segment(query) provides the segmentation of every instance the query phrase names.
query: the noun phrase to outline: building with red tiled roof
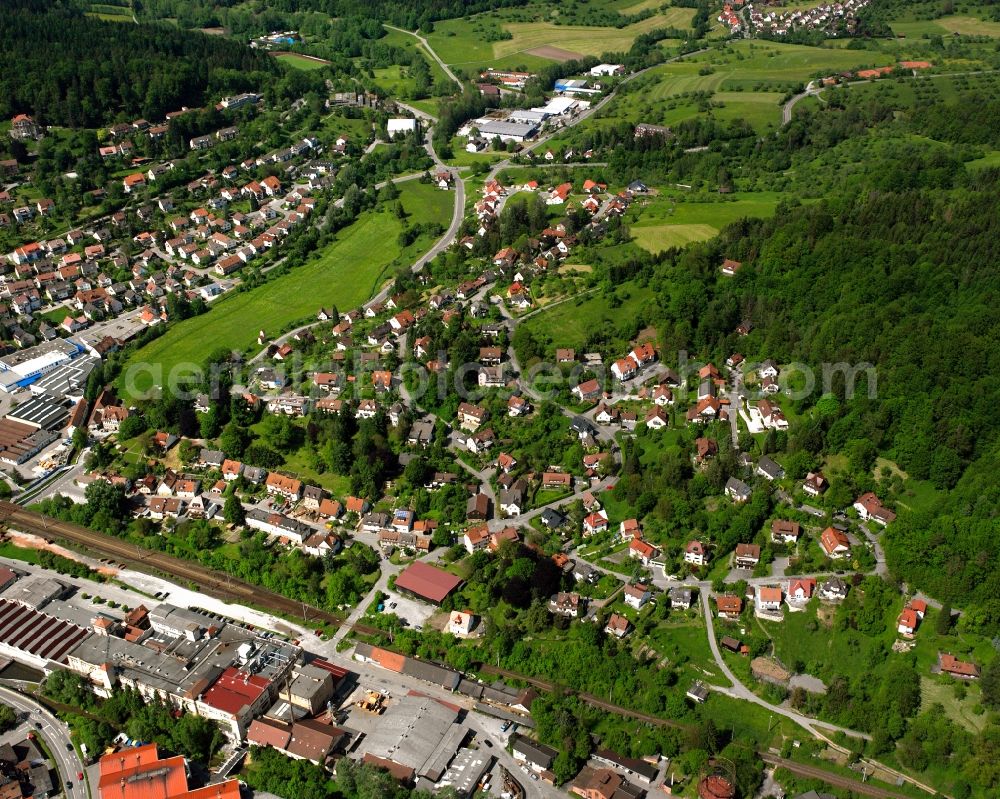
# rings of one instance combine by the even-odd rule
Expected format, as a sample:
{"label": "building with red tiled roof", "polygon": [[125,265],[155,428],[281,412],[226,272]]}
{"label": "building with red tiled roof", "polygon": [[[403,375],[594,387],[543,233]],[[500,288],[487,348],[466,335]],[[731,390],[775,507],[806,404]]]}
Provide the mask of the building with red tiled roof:
{"label": "building with red tiled roof", "polygon": [[185,760],[180,756],[160,760],[156,743],[124,750],[103,756],[99,762],[98,799],[240,799],[239,780],[230,780],[193,790],[188,788]]}
{"label": "building with red tiled roof", "polygon": [[978,679],[981,674],[980,669],[975,663],[959,661],[952,655],[948,653],[939,652],[938,661],[938,665],[941,671],[959,679]]}
{"label": "building with red tiled roof", "polygon": [[397,577],[395,585],[396,589],[410,594],[425,601],[438,605],[462,583],[461,579],[455,575],[421,561],[416,561],[411,564]]}
{"label": "building with red tiled roof", "polygon": [[831,558],[841,558],[850,555],[850,541],[846,534],[839,530],[833,527],[827,527],[821,535],[820,542],[822,548],[827,556]]}
{"label": "building with red tiled roof", "polygon": [[271,680],[231,667],[226,669],[202,696],[199,703],[199,712],[203,715],[230,726],[236,739],[242,740],[253,717],[260,714],[271,700],[270,692]]}

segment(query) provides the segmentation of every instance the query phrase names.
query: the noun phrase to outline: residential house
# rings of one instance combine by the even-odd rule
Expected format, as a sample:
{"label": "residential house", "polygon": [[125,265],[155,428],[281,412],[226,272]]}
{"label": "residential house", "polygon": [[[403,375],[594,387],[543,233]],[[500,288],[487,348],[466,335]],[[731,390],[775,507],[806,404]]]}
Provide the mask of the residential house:
{"label": "residential house", "polygon": [[742,612],[743,606],[741,597],[730,595],[720,595],[715,598],[717,607],[717,615],[721,618],[732,620],[737,620]]}
{"label": "residential house", "polygon": [[629,545],[629,557],[640,560],[644,566],[649,566],[651,562],[659,555],[659,550],[648,542],[641,539],[633,539]]}
{"label": "residential house", "polygon": [[787,544],[793,544],[797,542],[801,532],[801,527],[798,522],[777,519],[773,521],[771,527],[771,538],[774,543]]}
{"label": "residential house", "polygon": [[684,559],[685,563],[696,566],[703,566],[707,564],[710,556],[706,547],[701,541],[693,540],[686,545]]}
{"label": "residential house", "polygon": [[853,507],[858,513],[860,518],[865,521],[871,520],[883,526],[887,525],[896,519],[896,514],[890,510],[884,507],[882,503],[876,495],[871,492],[867,492],[858,498],[854,503]]}
{"label": "residential house", "polygon": [[625,520],[620,523],[619,534],[623,541],[629,541],[642,538],[642,529],[637,519],[632,518]]}
{"label": "residential house", "polygon": [[725,486],[725,494],[737,503],[742,503],[749,500],[752,492],[751,488],[745,482],[734,477],[730,477]]}
{"label": "residential house", "polygon": [[669,596],[671,609],[688,609],[693,605],[695,593],[692,589],[683,587],[675,587],[670,589]]}
{"label": "residential house", "polygon": [[908,607],[904,607],[897,620],[897,632],[907,638],[913,638],[920,623],[920,618],[915,609]]}
{"label": "residential house", "polygon": [[265,487],[268,494],[280,496],[288,500],[295,502],[301,498],[303,489],[303,483],[299,480],[273,472],[270,473],[265,481]]}
{"label": "residential house", "polygon": [[816,580],[813,578],[806,577],[792,579],[789,584],[786,594],[786,600],[790,606],[796,604],[800,605],[809,601],[812,597],[816,588]]}
{"label": "residential house", "polygon": [[804,480],[802,488],[803,492],[810,496],[815,497],[820,495],[826,491],[829,485],[823,474],[818,472],[809,472]]}
{"label": "residential house", "polygon": [[476,431],[482,423],[487,418],[488,412],[484,408],[464,402],[459,405],[457,413],[458,417],[459,425],[462,429],[472,432]]}
{"label": "residential house", "polygon": [[849,590],[848,584],[839,577],[834,576],[829,578],[820,585],[817,592],[820,599],[829,602],[839,602],[846,598]]}
{"label": "residential house", "polygon": [[605,633],[620,639],[626,637],[633,627],[627,618],[617,613],[613,613],[608,619],[604,628]]}
{"label": "residential house", "polygon": [[599,397],[602,391],[601,386],[597,379],[590,379],[572,388],[572,392],[581,402],[585,402],[589,400],[593,400]]}
{"label": "residential house", "polygon": [[643,583],[630,583],[625,586],[623,595],[626,605],[638,610],[644,607],[652,598],[652,593],[649,586]]}
{"label": "residential house", "polygon": [[490,542],[490,533],[487,525],[484,524],[468,528],[463,535],[463,543],[468,553],[471,554],[481,549],[486,549]]}
{"label": "residential house", "polygon": [[470,520],[484,521],[490,519],[491,503],[489,496],[483,493],[479,493],[469,498],[467,505],[466,517]]}
{"label": "residential house", "polygon": [[774,481],[783,478],[785,473],[783,468],[775,461],[767,455],[762,455],[754,472],[770,481]]}
{"label": "residential house", "polygon": [[644,419],[647,428],[654,430],[660,430],[666,428],[669,423],[666,413],[662,407],[656,406],[647,412]]}
{"label": "residential house", "polygon": [[843,532],[833,527],[828,527],[821,533],[820,544],[826,555],[832,559],[839,559],[849,556],[850,552],[850,542],[847,535]]}
{"label": "residential house", "polygon": [[549,611],[554,614],[565,616],[571,618],[577,618],[586,605],[586,600],[582,598],[578,593],[572,592],[560,592],[553,596],[549,603]]}
{"label": "residential house", "polygon": [[757,613],[772,613],[780,611],[783,599],[781,587],[757,586],[755,605]]}
{"label": "residential house", "polygon": [[607,515],[603,510],[588,514],[583,521],[583,533],[585,537],[591,536],[607,530],[609,525]]}
{"label": "residential house", "polygon": [[937,665],[940,671],[958,679],[967,680],[971,680],[980,678],[981,674],[980,668],[975,664],[970,662],[964,662],[957,659],[949,653],[939,652]]}
{"label": "residential house", "polygon": [[695,442],[695,461],[700,464],[712,457],[718,455],[718,443],[713,439],[702,437],[698,437]]}
{"label": "residential house", "polygon": [[760,546],[755,544],[741,543],[736,546],[734,558],[734,564],[737,569],[754,569],[760,561]]}

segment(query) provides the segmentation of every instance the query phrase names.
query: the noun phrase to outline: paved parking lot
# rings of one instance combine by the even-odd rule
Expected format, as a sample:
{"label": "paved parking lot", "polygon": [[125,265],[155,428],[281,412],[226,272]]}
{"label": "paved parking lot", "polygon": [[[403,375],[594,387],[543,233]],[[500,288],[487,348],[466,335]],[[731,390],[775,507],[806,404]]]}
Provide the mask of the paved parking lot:
{"label": "paved parking lot", "polygon": [[385,602],[385,612],[393,613],[406,621],[410,627],[423,627],[436,610],[435,608],[387,588],[385,592],[388,596]]}

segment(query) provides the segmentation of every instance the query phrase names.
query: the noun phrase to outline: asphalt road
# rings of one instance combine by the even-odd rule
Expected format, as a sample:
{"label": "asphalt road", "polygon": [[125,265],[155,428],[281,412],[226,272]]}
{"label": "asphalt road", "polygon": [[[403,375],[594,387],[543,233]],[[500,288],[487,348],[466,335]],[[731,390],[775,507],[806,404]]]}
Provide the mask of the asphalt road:
{"label": "asphalt road", "polygon": [[84,772],[86,778],[84,766],[71,742],[68,727],[60,721],[42,705],[20,693],[4,687],[0,687],[0,700],[18,711],[29,714],[36,733],[40,734],[51,753],[62,784],[72,783],[72,788],[65,788],[65,795],[71,799],[88,799],[88,793],[85,782],[77,779],[77,772]]}

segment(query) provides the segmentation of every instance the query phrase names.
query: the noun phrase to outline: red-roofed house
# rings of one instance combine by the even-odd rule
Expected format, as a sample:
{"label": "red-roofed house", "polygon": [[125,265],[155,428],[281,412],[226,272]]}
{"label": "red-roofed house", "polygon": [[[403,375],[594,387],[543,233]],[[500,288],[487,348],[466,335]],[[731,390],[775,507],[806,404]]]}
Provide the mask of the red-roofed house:
{"label": "red-roofed house", "polygon": [[729,595],[716,596],[717,615],[722,618],[733,620],[737,619],[742,611],[742,600],[740,597]]}
{"label": "red-roofed house", "polygon": [[957,660],[953,655],[946,653],[940,652],[938,658],[938,665],[941,671],[957,678],[966,680],[977,679],[980,677],[980,669],[976,664]]}
{"label": "red-roofed house", "polygon": [[896,514],[890,510],[884,507],[878,497],[873,492],[867,492],[858,498],[855,502],[853,506],[863,521],[872,520],[884,526],[887,525],[896,519]]}
{"label": "red-roofed house", "polygon": [[821,546],[828,557],[835,559],[843,558],[850,554],[850,541],[845,533],[832,527],[828,527],[823,531],[820,541]]}
{"label": "red-roofed house", "polygon": [[655,559],[659,552],[657,548],[642,539],[633,538],[629,545],[629,553],[630,557],[641,561],[643,565],[648,566],[651,560]]}
{"label": "red-roofed house", "polygon": [[898,618],[897,623],[897,632],[907,638],[912,638],[915,634],[920,622],[920,619],[916,611],[909,607],[905,607]]}

